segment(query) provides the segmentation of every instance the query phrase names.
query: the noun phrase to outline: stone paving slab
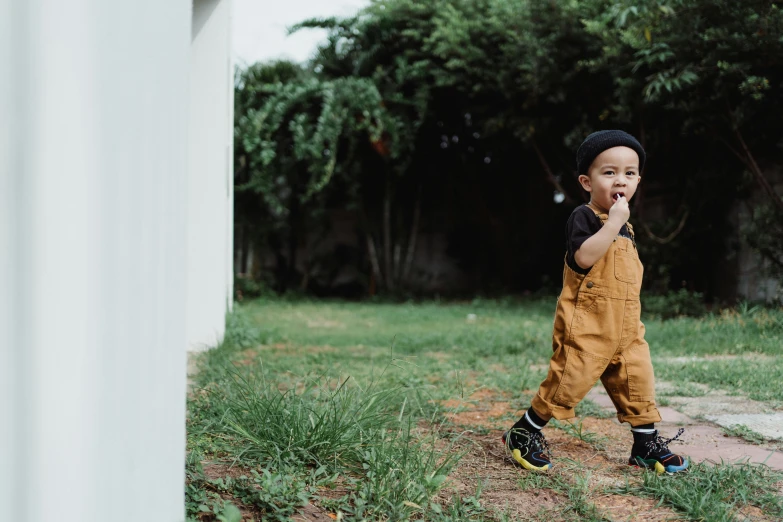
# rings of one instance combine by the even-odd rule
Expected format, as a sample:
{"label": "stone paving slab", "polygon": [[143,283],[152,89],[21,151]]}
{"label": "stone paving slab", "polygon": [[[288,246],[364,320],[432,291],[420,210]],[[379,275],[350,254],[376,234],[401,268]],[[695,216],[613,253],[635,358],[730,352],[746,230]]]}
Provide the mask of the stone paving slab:
{"label": "stone paving slab", "polygon": [[768,439],[775,440],[783,440],[783,412],[778,412],[767,414],[736,414],[706,415],[705,418],[722,426],[731,427],[743,425],[749,428]]}
{"label": "stone paving slab", "polygon": [[[719,462],[733,462],[746,460],[753,463],[764,463],[774,469],[783,470],[783,453],[745,442],[740,438],[728,437],[718,428],[708,425],[693,425],[688,427],[682,437],[686,443],[680,444],[672,444],[669,448],[679,453],[688,455],[696,462],[706,461]],[[667,423],[661,423],[661,428],[665,435],[673,436],[676,432],[674,427],[667,429]]]}
{"label": "stone paving slab", "polygon": [[[747,461],[753,463],[763,463],[775,469],[783,471],[783,453],[746,442],[740,438],[726,436],[720,428],[712,424],[692,418],[670,407],[658,407],[663,420],[658,426],[663,437],[673,437],[679,427],[687,428],[682,437],[684,443],[673,443],[670,448],[678,453],[686,455],[696,463],[704,461],[715,462],[728,462]],[[769,425],[770,431],[776,433],[783,428],[783,414],[735,414],[711,415],[716,418],[725,417],[724,422],[734,422],[734,425],[743,424],[757,433],[764,434],[758,422],[760,419],[764,426]],[[594,387],[586,397],[607,410],[615,411],[613,404],[601,385]],[[740,418],[745,422],[736,422]]]}

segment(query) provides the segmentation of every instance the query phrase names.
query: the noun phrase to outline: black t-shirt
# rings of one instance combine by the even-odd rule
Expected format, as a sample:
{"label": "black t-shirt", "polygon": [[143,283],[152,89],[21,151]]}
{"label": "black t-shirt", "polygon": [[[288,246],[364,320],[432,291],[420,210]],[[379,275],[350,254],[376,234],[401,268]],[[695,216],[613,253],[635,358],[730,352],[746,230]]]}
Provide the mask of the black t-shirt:
{"label": "black t-shirt", "polygon": [[[599,231],[602,227],[602,223],[600,219],[587,204],[578,207],[573,211],[568,220],[566,226],[566,244],[567,252],[566,261],[569,267],[579,274],[587,274],[591,267],[586,269],[579,267],[574,258],[575,253],[587,239]],[[623,225],[618,235],[632,239],[633,238],[627,226]]]}

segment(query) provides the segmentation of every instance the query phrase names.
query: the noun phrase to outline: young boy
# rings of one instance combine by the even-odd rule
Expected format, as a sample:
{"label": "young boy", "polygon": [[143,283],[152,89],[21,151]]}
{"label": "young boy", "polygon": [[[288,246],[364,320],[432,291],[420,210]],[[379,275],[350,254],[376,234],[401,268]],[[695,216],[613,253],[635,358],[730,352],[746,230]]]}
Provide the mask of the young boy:
{"label": "young boy", "polygon": [[620,130],[598,131],[588,136],[577,151],[577,169],[579,183],[590,194],[590,202],[575,209],[566,224],[567,244],[562,290],[556,308],[553,337],[553,352],[548,373],[526,413],[502,438],[515,460],[526,469],[542,471],[552,467],[541,428],[553,417],[560,420],[574,418],[574,408],[600,378],[616,408],[619,421],[630,423],[634,439],[628,464],[655,469],[658,473],[683,471],[688,467],[688,461],[668,451],[668,444],[679,436],[666,440],[658,436],[653,423],[661,421],[654,399],[654,379],[649,347],[644,338],[645,328],[640,319],[640,292],[643,268],[638,256],[632,227],[627,221],[630,214],[628,203],[636,191],[646,156],[642,146],[634,137]]}

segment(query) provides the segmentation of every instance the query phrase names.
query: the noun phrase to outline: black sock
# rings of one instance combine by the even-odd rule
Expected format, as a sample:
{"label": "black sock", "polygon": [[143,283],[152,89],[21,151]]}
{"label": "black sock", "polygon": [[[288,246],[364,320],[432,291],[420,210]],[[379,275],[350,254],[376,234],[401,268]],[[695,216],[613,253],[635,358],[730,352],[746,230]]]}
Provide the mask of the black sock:
{"label": "black sock", "polygon": [[654,423],[651,423],[632,427],[631,431],[634,439],[634,445],[636,445],[652,439],[655,434],[655,428]]}
{"label": "black sock", "polygon": [[526,412],[514,425],[511,429],[522,429],[531,432],[538,432],[545,426],[548,421],[541,419],[531,407]]}

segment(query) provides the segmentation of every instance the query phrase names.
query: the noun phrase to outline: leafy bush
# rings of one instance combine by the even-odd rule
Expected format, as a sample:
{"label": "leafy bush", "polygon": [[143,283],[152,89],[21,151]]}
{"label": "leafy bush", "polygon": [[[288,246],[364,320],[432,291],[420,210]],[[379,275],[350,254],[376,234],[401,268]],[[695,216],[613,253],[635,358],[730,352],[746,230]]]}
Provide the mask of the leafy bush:
{"label": "leafy bush", "polygon": [[249,276],[237,274],[234,279],[234,293],[236,301],[242,301],[249,298],[265,297],[274,296],[274,291],[265,283],[267,282],[257,280]]}
{"label": "leafy bush", "polygon": [[690,292],[685,289],[681,289],[675,292],[671,291],[665,294],[642,296],[642,310],[646,315],[665,319],[684,316],[699,317],[704,315],[708,312],[703,299],[703,294],[696,292]]}

